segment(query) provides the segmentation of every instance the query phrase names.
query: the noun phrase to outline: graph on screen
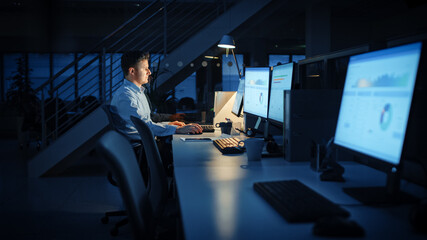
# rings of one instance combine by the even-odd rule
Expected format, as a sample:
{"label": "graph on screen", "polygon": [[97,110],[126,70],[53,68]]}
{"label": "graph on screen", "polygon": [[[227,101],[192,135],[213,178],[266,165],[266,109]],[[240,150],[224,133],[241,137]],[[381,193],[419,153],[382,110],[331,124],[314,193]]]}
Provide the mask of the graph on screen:
{"label": "graph on screen", "polygon": [[337,127],[335,139],[335,143],[394,164],[399,163],[411,104],[420,55],[421,44],[417,43],[355,56],[350,58]]}

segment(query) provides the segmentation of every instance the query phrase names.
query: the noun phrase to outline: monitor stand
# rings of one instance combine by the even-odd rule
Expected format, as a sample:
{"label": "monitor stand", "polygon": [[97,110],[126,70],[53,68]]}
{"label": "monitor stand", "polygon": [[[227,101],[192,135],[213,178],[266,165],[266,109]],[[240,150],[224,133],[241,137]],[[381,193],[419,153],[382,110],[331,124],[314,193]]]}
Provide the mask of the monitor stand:
{"label": "monitor stand", "polygon": [[[274,141],[274,139],[272,140],[273,142],[270,142],[271,139],[269,137],[269,121],[267,120],[265,120],[264,129],[264,141],[268,142],[263,150],[262,155],[263,158],[269,158],[282,157],[283,155],[283,147],[278,147],[276,143]],[[276,147],[270,147],[275,145],[273,144],[276,144]]]}
{"label": "monitor stand", "polygon": [[379,186],[377,187],[359,187],[343,188],[343,191],[347,194],[366,205],[372,205],[395,204],[404,204],[415,203],[419,202],[419,199],[407,193],[400,191],[400,177],[398,172],[395,168],[396,171],[387,174],[387,185],[384,187]]}

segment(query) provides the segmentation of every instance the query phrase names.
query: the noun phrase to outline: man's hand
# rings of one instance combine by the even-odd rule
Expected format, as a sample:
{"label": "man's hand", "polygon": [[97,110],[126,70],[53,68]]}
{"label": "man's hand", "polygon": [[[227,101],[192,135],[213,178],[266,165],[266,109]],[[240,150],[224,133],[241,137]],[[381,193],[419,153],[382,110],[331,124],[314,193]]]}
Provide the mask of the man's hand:
{"label": "man's hand", "polygon": [[172,114],[169,118],[170,121],[183,121],[185,118],[185,113],[174,113],[176,114]]}
{"label": "man's hand", "polygon": [[177,121],[172,122],[168,123],[168,125],[184,126],[187,125],[185,123]]}
{"label": "man's hand", "polygon": [[176,130],[176,133],[181,134],[193,133],[192,134],[202,133],[202,129],[203,130],[200,125],[196,124],[187,124],[189,125],[182,126],[178,126]]}

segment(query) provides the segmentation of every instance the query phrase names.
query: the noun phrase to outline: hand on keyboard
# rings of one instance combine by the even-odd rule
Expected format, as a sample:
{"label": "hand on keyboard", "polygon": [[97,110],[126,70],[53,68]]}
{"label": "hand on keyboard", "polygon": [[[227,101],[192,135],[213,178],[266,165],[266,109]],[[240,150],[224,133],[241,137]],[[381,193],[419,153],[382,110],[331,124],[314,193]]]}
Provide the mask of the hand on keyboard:
{"label": "hand on keyboard", "polygon": [[176,130],[176,133],[181,134],[201,134],[202,132],[202,128],[197,124],[189,124],[182,126],[178,126]]}
{"label": "hand on keyboard", "polygon": [[177,121],[174,121],[167,124],[170,125],[183,126],[187,125],[185,123]]}
{"label": "hand on keyboard", "polygon": [[214,132],[215,130],[214,126],[212,125],[200,125],[202,128],[204,133],[205,132]]}

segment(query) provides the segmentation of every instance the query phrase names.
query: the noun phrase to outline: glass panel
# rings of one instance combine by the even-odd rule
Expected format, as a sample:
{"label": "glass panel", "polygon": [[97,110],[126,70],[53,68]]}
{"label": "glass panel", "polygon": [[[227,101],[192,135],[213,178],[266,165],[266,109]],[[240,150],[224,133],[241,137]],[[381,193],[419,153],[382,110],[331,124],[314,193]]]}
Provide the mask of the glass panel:
{"label": "glass panel", "polygon": [[[74,61],[74,54],[54,54],[53,57],[53,65],[54,75],[65,68],[66,66]],[[69,80],[66,85],[58,89],[58,97],[62,99],[67,98],[71,98],[69,97],[74,95],[74,90],[71,86],[74,82],[74,80]],[[62,83],[65,80],[74,73],[74,67],[71,67],[66,71],[56,78],[53,82],[53,87],[55,87]],[[56,93],[54,93],[54,96],[56,96]]]}
{"label": "glass panel", "polygon": [[5,97],[8,90],[9,90],[13,81],[12,80],[13,75],[16,73],[17,69],[17,59],[23,55],[21,54],[4,54],[4,71],[3,76],[5,81],[4,82],[4,89]]}
{"label": "glass panel", "polygon": [[290,56],[288,55],[269,55],[269,66],[275,66],[281,64],[289,63],[290,61]]}
{"label": "glass panel", "polygon": [[[107,101],[110,97],[110,91],[112,91],[111,94],[121,85],[121,81],[124,79],[123,74],[121,68],[121,58],[122,54],[120,53],[114,53],[112,54],[107,54],[106,59],[106,93]],[[110,86],[112,86],[112,89],[110,89]]]}
{"label": "glass panel", "polygon": [[292,55],[292,61],[297,63],[301,60],[305,59],[305,55]]}
{"label": "glass panel", "polygon": [[162,61],[164,59],[164,55],[162,54],[150,54],[150,70],[153,71],[157,68],[159,61]]}
{"label": "glass panel", "polygon": [[178,106],[179,110],[183,111],[194,110],[192,106],[187,106],[191,104],[184,104],[187,102],[191,102],[190,98],[193,100],[192,103],[195,103],[196,97],[196,74],[195,72],[175,87],[175,98],[176,98],[178,102]]}
{"label": "glass panel", "polygon": [[[82,59],[78,63],[78,69],[81,70],[78,74],[78,93],[80,97],[89,96],[94,96],[99,99],[99,61],[98,54],[89,54]],[[90,62],[92,63],[83,69],[81,68]]]}
{"label": "glass panel", "polygon": [[31,70],[29,73],[29,77],[32,84],[33,89],[37,88],[41,85],[49,80],[50,74],[50,65],[49,54],[29,54],[29,67]]}
{"label": "glass panel", "polygon": [[323,70],[323,63],[324,62],[320,61],[319,62],[315,62],[307,64],[306,65],[305,74],[305,78],[301,79],[303,80],[302,84],[304,89],[320,89],[322,88]]}
{"label": "glass panel", "polygon": [[[222,56],[222,90],[225,91],[237,91],[239,83],[239,78],[233,55],[230,53],[227,57],[224,53]],[[240,72],[243,73],[243,64],[244,55],[242,54],[236,54],[237,61],[239,65]]]}

